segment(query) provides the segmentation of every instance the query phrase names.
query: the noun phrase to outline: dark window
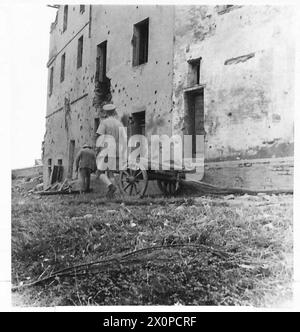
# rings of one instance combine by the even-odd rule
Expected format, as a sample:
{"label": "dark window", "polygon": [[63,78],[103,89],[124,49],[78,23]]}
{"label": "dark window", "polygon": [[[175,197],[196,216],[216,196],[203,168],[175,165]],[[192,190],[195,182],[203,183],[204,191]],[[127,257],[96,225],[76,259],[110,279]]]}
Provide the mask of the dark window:
{"label": "dark window", "polygon": [[188,61],[189,65],[189,69],[188,78],[189,86],[200,84],[200,72],[201,58],[197,58],[199,59],[195,59]]}
{"label": "dark window", "polygon": [[51,97],[53,90],[53,81],[54,71],[54,67],[51,67],[50,70],[50,75],[49,90],[49,94]]}
{"label": "dark window", "polygon": [[63,32],[67,30],[68,16],[68,5],[65,5],[64,8],[63,24]]}
{"label": "dark window", "polygon": [[95,118],[94,121],[94,133],[96,136],[96,133],[100,123],[100,118]]}
{"label": "dark window", "polygon": [[63,82],[65,77],[65,53],[64,53],[61,58],[61,70],[60,77],[60,81]]}
{"label": "dark window", "polygon": [[141,111],[141,112],[132,113],[131,124],[131,135],[145,135],[145,111]]}
{"label": "dark window", "polygon": [[80,68],[82,66],[82,62],[83,48],[83,36],[81,36],[78,40],[78,44],[77,61],[77,68]]}
{"label": "dark window", "polygon": [[94,140],[96,141],[98,136],[97,131],[98,128],[100,123],[100,118],[95,118],[94,121]]}
{"label": "dark window", "polygon": [[147,19],[140,22],[134,25],[134,32],[132,41],[133,47],[133,66],[142,65],[140,64],[147,63],[148,61],[148,50],[149,28],[149,20],[147,17]]}
{"label": "dark window", "polygon": [[61,166],[62,166],[63,163],[62,159],[58,159],[58,165]]}
{"label": "dark window", "polygon": [[107,47],[107,41],[106,41],[104,42],[103,42],[97,46],[97,52],[96,67],[97,65],[96,72],[96,78],[98,81],[99,82],[105,82],[106,78],[106,67]]}
{"label": "dark window", "polygon": [[85,5],[80,5],[80,12],[81,14],[85,12]]}

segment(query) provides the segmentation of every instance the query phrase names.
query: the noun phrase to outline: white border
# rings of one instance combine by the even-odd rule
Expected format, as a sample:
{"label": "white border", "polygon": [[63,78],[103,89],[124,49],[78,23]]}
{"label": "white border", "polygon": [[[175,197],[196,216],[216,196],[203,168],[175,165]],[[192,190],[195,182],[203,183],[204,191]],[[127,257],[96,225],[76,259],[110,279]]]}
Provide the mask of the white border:
{"label": "white border", "polygon": [[[276,311],[300,311],[300,242],[299,213],[299,189],[296,185],[300,179],[298,170],[300,162],[299,146],[300,136],[298,129],[300,118],[299,111],[299,95],[296,91],[300,91],[299,77],[300,63],[300,54],[299,43],[297,43],[296,59],[295,88],[295,145],[294,210],[294,247],[295,279],[295,291],[294,304],[293,308],[262,308],[240,307],[209,307],[179,306],[119,306],[97,307],[67,307],[45,308],[23,308],[11,306],[10,279],[10,265],[11,260],[10,251],[10,220],[11,198],[10,183],[11,176],[9,163],[10,155],[9,141],[10,137],[10,103],[11,98],[10,83],[11,78],[10,71],[9,52],[3,52],[3,50],[9,50],[9,15],[7,15],[7,8],[20,4],[46,4],[50,3],[43,0],[18,0],[10,1],[6,0],[1,2],[0,7],[0,38],[4,43],[4,47],[1,51],[0,58],[1,72],[0,78],[1,106],[0,137],[2,145],[1,172],[2,179],[1,184],[1,197],[0,202],[1,210],[0,233],[0,307],[1,311],[58,311],[62,312],[66,311],[83,312],[87,311],[104,312],[116,312],[120,311],[133,312],[152,311],[150,312],[166,311],[192,312],[213,311],[229,312],[234,311],[257,311],[261,312]],[[296,12],[296,23],[295,30],[296,40],[298,39],[297,32],[299,31],[300,7],[297,0],[279,1],[260,1],[256,0],[248,1],[195,1],[183,2],[187,4],[211,5],[220,4],[265,5],[294,5]],[[171,4],[178,5],[183,3],[179,1],[146,1],[127,1],[126,4],[159,4],[164,5]],[[125,4],[121,1],[89,1],[88,4]],[[71,4],[81,4],[84,2],[74,0]],[[55,3],[64,5],[64,1],[57,1]]]}

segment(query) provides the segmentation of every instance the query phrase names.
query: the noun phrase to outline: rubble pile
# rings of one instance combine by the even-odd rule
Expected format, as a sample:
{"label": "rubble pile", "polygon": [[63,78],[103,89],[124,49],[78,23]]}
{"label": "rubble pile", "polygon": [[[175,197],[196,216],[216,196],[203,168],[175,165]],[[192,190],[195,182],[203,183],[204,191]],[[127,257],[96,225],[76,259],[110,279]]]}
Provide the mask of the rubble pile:
{"label": "rubble pile", "polygon": [[73,187],[76,181],[72,180],[65,179],[63,182],[56,182],[53,184],[49,186],[43,191],[39,191],[38,193],[42,195],[65,194],[63,193],[73,193],[77,192]]}
{"label": "rubble pile", "polygon": [[20,194],[24,196],[29,196],[43,189],[43,177],[41,174],[40,176],[34,177],[25,177],[17,178],[13,180],[14,182],[12,187],[12,191]]}

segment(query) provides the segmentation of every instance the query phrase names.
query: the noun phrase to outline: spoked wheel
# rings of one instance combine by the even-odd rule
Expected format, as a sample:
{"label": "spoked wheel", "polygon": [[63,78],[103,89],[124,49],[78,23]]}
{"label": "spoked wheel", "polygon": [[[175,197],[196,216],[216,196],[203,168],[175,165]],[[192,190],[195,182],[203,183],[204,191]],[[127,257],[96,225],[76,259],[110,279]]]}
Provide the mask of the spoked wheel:
{"label": "spoked wheel", "polygon": [[172,195],[174,195],[179,191],[180,187],[180,180],[178,175],[176,180],[169,181],[167,180],[157,180],[157,183],[159,188],[163,194],[171,196]]}
{"label": "spoked wheel", "polygon": [[132,169],[128,169],[120,172],[120,188],[123,193],[123,194],[131,196],[142,197],[145,193],[147,189],[148,183],[148,176],[146,171],[144,170],[138,169],[136,170]]}

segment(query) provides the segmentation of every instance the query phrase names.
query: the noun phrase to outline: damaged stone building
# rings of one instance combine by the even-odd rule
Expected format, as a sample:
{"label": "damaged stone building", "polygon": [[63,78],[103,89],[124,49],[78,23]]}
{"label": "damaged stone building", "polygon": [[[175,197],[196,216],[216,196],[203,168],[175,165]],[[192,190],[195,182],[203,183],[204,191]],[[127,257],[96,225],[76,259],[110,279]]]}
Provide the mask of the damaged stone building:
{"label": "damaged stone building", "polygon": [[72,177],[74,170],[74,156],[84,142],[95,145],[95,134],[101,118],[101,105],[111,101],[116,105],[118,113],[130,134],[182,134],[205,134],[205,166],[204,179],[193,173],[193,179],[205,181],[219,186],[258,189],[292,189],[293,183],[294,38],[292,28],[293,8],[274,6],[239,6],[233,5],[211,6],[156,6],[60,5],[57,9],[56,21],[51,24],[48,70],[48,95],[43,157],[44,173],[44,183],[48,183],[52,165],[64,165],[64,177]]}

